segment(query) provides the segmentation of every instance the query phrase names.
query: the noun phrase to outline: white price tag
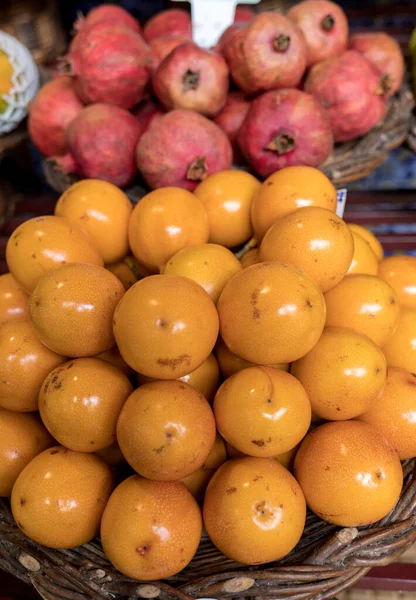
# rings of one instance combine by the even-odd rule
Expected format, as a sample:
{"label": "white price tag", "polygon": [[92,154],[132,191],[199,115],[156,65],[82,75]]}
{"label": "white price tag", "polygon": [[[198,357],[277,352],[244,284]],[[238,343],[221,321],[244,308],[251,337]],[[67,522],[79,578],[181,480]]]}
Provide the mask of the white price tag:
{"label": "white price tag", "polygon": [[[193,34],[194,41],[200,46],[206,48],[210,48],[214,46],[225,29],[234,22],[235,10],[238,0],[188,0],[191,5],[191,10]],[[243,4],[257,4],[261,0],[244,0]],[[182,0],[173,0],[177,2]]]}
{"label": "white price tag", "polygon": [[337,190],[337,203],[336,214],[341,218],[343,218],[346,203],[347,199],[347,191],[346,187],[341,189]]}

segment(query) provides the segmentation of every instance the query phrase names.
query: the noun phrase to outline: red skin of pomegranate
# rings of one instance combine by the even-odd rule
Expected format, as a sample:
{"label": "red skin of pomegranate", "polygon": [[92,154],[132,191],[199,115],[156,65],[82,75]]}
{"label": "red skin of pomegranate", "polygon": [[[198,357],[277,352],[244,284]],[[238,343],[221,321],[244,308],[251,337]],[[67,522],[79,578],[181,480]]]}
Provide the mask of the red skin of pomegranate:
{"label": "red skin of pomegranate", "polygon": [[60,76],[43,86],[33,101],[29,104],[29,111],[28,128],[31,139],[40,152],[46,156],[64,155],[68,150],[66,131],[69,124],[80,112],[84,107],[75,92],[71,78],[67,76]]}
{"label": "red skin of pomegranate", "polygon": [[307,50],[305,41],[299,28],[286,17],[278,13],[270,12],[264,12],[255,17],[252,22],[235,33],[228,42],[224,50],[225,56],[229,65],[232,77],[238,87],[247,93],[252,94],[267,90],[295,87],[300,83],[306,67],[306,58]]}
{"label": "red skin of pomegranate", "polygon": [[101,102],[112,104],[128,109],[133,107],[142,99],[151,74],[151,62],[150,49],[139,35],[121,25],[116,25],[106,22],[101,22],[85,27],[73,40],[70,46],[68,61],[72,73],[75,77],[76,90],[81,99],[87,104]]}
{"label": "red skin of pomegranate", "polygon": [[349,43],[349,48],[359,52],[379,69],[384,79],[384,86],[387,90],[386,95],[387,98],[391,96],[398,91],[403,81],[405,69],[405,65],[403,55],[399,44],[395,39],[383,32],[371,32],[369,33],[358,33],[351,36]]}
{"label": "red skin of pomegranate", "polygon": [[187,35],[189,39],[192,39],[192,31],[191,16],[187,11],[180,9],[169,9],[158,13],[148,21],[144,27],[143,33],[145,40],[149,43],[157,38],[175,35]]}
{"label": "red skin of pomegranate", "polygon": [[82,177],[102,179],[121,187],[125,186],[132,182],[137,172],[135,161],[135,150],[141,131],[141,127],[137,120],[131,113],[114,105],[102,104],[96,104],[84,108],[69,126],[67,132],[69,147],[69,154],[62,160],[57,159],[57,164],[65,171],[75,172]]}
{"label": "red skin of pomegranate", "polygon": [[226,46],[235,33],[241,29],[246,26],[247,22],[235,22],[224,30],[216,45],[213,49],[218,53],[224,55]]}
{"label": "red skin of pomegranate", "polygon": [[189,42],[189,36],[185,35],[176,35],[174,36],[169,36],[157,38],[150,43],[151,52],[152,58],[152,69],[153,73],[155,73],[162,61],[177,47],[184,43]]}
{"label": "red skin of pomegranate", "polygon": [[120,24],[137,33],[141,33],[142,31],[139,23],[128,11],[121,7],[113,4],[102,4],[89,11],[86,17],[80,16],[75,23],[74,27],[76,31],[80,31],[83,27],[98,23],[99,22],[109,22],[113,25],[116,24]]}
{"label": "red skin of pomegranate", "polygon": [[337,4],[328,0],[306,0],[296,5],[288,11],[287,16],[301,28],[305,38],[308,50],[308,67],[330,56],[342,53],[347,49],[348,43],[348,20],[342,8]]}
{"label": "red skin of pomegranate", "polygon": [[235,12],[234,22],[242,22],[247,23],[253,20],[253,19],[256,15],[255,11],[249,7],[244,5],[242,6],[237,6]]}
{"label": "red skin of pomegranate", "polygon": [[251,167],[260,176],[265,178],[278,170],[288,166],[303,165],[318,167],[324,163],[331,153],[333,148],[333,138],[329,123],[325,113],[313,97],[299,90],[290,89],[284,90],[270,91],[253,100],[248,114],[241,127],[238,136],[239,146]]}
{"label": "red skin of pomegranate", "polygon": [[233,149],[235,163],[241,162],[242,156],[237,141],[237,136],[243,122],[247,115],[250,108],[250,101],[248,101],[243,93],[238,91],[233,91],[228,94],[225,106],[219,114],[214,118],[214,122],[226,133],[231,142]]}
{"label": "red skin of pomegranate", "polygon": [[192,42],[187,42],[174,49],[162,62],[153,77],[152,83],[154,92],[162,104],[168,109],[180,109],[193,110],[206,116],[213,117],[225,106],[229,85],[229,70],[224,57],[215,52],[201,48]]}
{"label": "red skin of pomegranate", "polygon": [[230,142],[225,133],[214,123],[196,112],[178,109],[170,112],[164,116],[153,121],[138,143],[136,154],[137,165],[145,180],[152,189],[168,186],[175,186],[192,190],[210,174],[231,168],[232,162],[232,150]]}
{"label": "red skin of pomegranate", "polygon": [[162,110],[160,106],[152,99],[148,98],[143,100],[138,107],[134,109],[133,113],[140,126],[141,130],[140,137],[148,127],[153,121],[155,119],[159,118],[165,114]]}
{"label": "red skin of pomegranate", "polygon": [[309,73],[304,86],[306,92],[312,94],[325,110],[329,118],[336,143],[350,140],[365,134],[377,124],[384,116],[386,108],[386,104],[382,86],[382,77],[380,71],[361,54],[353,50],[350,50],[338,57],[331,57],[313,66]]}

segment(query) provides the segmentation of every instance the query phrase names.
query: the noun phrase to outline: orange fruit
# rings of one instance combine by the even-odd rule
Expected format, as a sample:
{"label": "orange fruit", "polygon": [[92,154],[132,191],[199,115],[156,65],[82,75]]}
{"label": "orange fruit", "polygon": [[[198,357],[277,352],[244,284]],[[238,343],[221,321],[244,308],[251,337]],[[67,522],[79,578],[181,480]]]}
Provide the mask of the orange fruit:
{"label": "orange fruit", "polygon": [[230,248],[238,246],[249,240],[253,232],[250,215],[251,207],[254,195],[260,187],[260,183],[253,175],[241,170],[227,170],[210,175],[197,186],[194,193],[203,203],[207,211],[209,226],[209,241]]}
{"label": "orange fruit", "polygon": [[363,413],[377,401],[385,385],[387,376],[387,364],[382,351],[370,338],[354,330],[340,327],[331,327],[324,329],[322,336],[309,353],[291,365],[291,372],[303,385],[308,395],[314,415],[327,420],[345,420],[353,418]]}
{"label": "orange fruit", "polygon": [[261,262],[259,254],[261,249],[257,248],[252,248],[245,253],[240,260],[242,267],[245,268],[254,264]]}
{"label": "orange fruit", "polygon": [[216,431],[213,413],[208,403],[201,393],[189,385],[180,381],[171,380],[169,381],[156,381],[144,384],[132,393],[121,411],[117,426],[117,440],[124,456],[135,471],[149,479],[170,481],[182,479],[201,467],[207,458],[214,444]]}
{"label": "orange fruit", "polygon": [[[215,347],[215,352],[222,375],[226,379],[235,373],[244,369],[255,366],[255,364],[244,359],[231,352],[227,347],[220,336]],[[278,363],[273,365],[267,365],[283,371],[289,371],[289,363]]]}
{"label": "orange fruit", "polygon": [[344,277],[350,266],[354,250],[354,243],[349,229],[344,221],[337,216],[330,210],[315,206],[311,206],[294,211],[284,216],[272,225],[263,238],[260,248],[260,261],[278,261],[296,266],[317,283],[321,290],[325,292],[337,285]]}
{"label": "orange fruit", "polygon": [[274,262],[264,262],[244,269],[230,280],[224,289],[217,306],[219,315],[221,336],[229,349],[234,353],[248,361],[261,365],[270,365],[275,363],[292,362],[307,353],[319,339],[325,323],[325,304],[322,293],[316,284],[310,278],[295,267]]}
{"label": "orange fruit", "polygon": [[203,508],[204,525],[209,536],[218,549],[234,561],[245,564],[260,564],[280,559],[293,549],[301,537],[305,523],[306,508],[303,493],[293,476],[274,459],[248,457],[234,459],[223,464],[208,483]]}
{"label": "orange fruit", "polygon": [[9,238],[6,249],[6,258],[9,270],[28,294],[32,292],[40,278],[68,263],[81,262],[103,266],[103,259],[88,234],[79,227],[60,217],[52,216],[45,216],[30,219],[19,226]]}
{"label": "orange fruit", "polygon": [[71,223],[77,224],[90,234],[105,263],[112,263],[120,260],[128,253],[128,224],[133,209],[131,203],[125,193],[116,186],[106,181],[95,179],[83,179],[70,186],[60,197],[55,207],[55,215],[66,219]]}
{"label": "orange fruit", "polygon": [[214,444],[207,458],[202,467],[201,467],[193,473],[181,480],[182,482],[197,500],[198,502],[202,501],[208,484],[218,467],[222,465],[227,459],[226,447],[224,441],[217,432]]}
{"label": "orange fruit", "polygon": [[60,446],[56,446],[36,456],[21,472],[13,488],[11,499],[11,505],[13,516],[18,526],[27,537],[44,546],[60,549],[73,548],[87,543],[98,533],[102,514],[113,488],[113,478],[109,467],[99,458],[93,454],[73,452]]}
{"label": "orange fruit", "polygon": [[370,337],[377,345],[382,346],[391,338],[397,326],[400,310],[398,298],[391,286],[377,276],[362,274],[347,275],[335,288],[325,293],[326,313],[326,326],[346,327],[356,330]]}
{"label": "orange fruit", "polygon": [[241,263],[231,251],[224,247],[216,244],[201,244],[187,247],[175,254],[167,263],[164,270],[164,274],[179,275],[190,278],[200,284],[210,296],[215,304],[216,304],[226,284],[234,274],[242,270]]}
{"label": "orange fruit", "polygon": [[124,287],[114,275],[102,267],[83,263],[72,263],[64,266],[40,279],[30,298],[29,311],[31,320],[40,339],[47,347],[64,356],[73,357],[92,356],[115,346],[112,328],[113,313],[124,292]]}
{"label": "orange fruit", "polygon": [[416,308],[416,257],[404,255],[395,255],[383,259],[379,264],[378,276],[389,284],[393,288],[397,295],[401,304],[412,308]]}
{"label": "orange fruit", "polygon": [[141,280],[125,293],[114,314],[114,334],[122,357],[136,371],[146,376],[158,379],[174,379],[190,373],[200,366],[212,351],[217,338],[219,325],[217,312],[210,297],[201,286],[188,278],[171,275],[154,275]]}
{"label": "orange fruit", "polygon": [[118,262],[106,265],[106,268],[112,273],[120,280],[124,287],[126,291],[139,280],[137,276],[125,261]]}
{"label": "orange fruit", "polygon": [[126,461],[121,451],[117,442],[115,442],[111,445],[96,452],[96,455],[102,459],[111,467],[118,466]]}
{"label": "orange fruit", "polygon": [[115,442],[117,421],[122,407],[133,388],[126,376],[120,371],[108,363],[94,358],[82,358],[67,362],[54,370],[46,377],[39,395],[39,411],[43,422],[58,443],[72,450],[80,452],[93,452],[107,447]]}
{"label": "orange fruit", "polygon": [[138,261],[153,272],[162,272],[169,259],[180,250],[188,246],[207,243],[209,235],[209,229],[207,213],[203,204],[195,195],[184,189],[173,187],[166,187],[152,191],[141,199],[134,209],[130,219],[129,228],[129,243],[133,254]]}
{"label": "orange fruit", "polygon": [[222,437],[236,449],[247,455],[262,457],[272,457],[290,450],[296,446],[307,433],[311,420],[311,406],[304,387],[291,374],[269,367],[252,367],[235,373],[221,385],[214,399],[214,411],[217,427]]}
{"label": "orange fruit", "polygon": [[356,233],[362,237],[370,246],[374,253],[376,254],[378,261],[382,260],[384,256],[384,251],[381,244],[375,235],[367,228],[357,224],[352,223],[348,223],[348,227],[350,228],[351,232]]}
{"label": "orange fruit", "polygon": [[340,421],[321,425],[310,433],[303,441],[295,459],[295,476],[303,491],[309,508],[321,518],[332,523],[345,527],[362,526],[375,522],[387,515],[396,504],[401,492],[403,481],[403,471],[397,454],[378,430],[369,424],[356,421]]}
{"label": "orange fruit", "polygon": [[297,444],[295,447],[283,453],[273,457],[276,460],[283,466],[287,469],[292,472],[293,470],[294,462],[296,454],[301,444]]}
{"label": "orange fruit", "polygon": [[410,308],[402,305],[400,309],[400,314],[396,329],[393,335],[382,348],[389,367],[400,367],[406,369],[412,373],[416,373],[416,308]]}
{"label": "orange fruit", "polygon": [[101,541],[106,555],[112,564],[121,572],[128,577],[140,580],[156,580],[168,577],[182,570],[190,561],[194,555],[200,542],[202,527],[201,512],[195,500],[182,483],[150,481],[136,475],[122,482],[115,490],[109,500],[104,512],[101,525]]}
{"label": "orange fruit", "polygon": [[10,411],[0,408],[0,497],[10,496],[14,484],[18,476],[24,468],[34,457],[47,448],[54,444],[53,440],[37,415],[20,413]]}
{"label": "orange fruit", "polygon": [[28,315],[28,295],[10,272],[0,276],[0,325],[12,321],[18,321],[27,319]]}
{"label": "orange fruit", "polygon": [[352,234],[354,243],[354,251],[351,263],[348,270],[348,274],[355,274],[360,273],[372,275],[377,275],[378,269],[378,260],[376,255],[367,241],[360,235],[356,232],[352,230]]}
{"label": "orange fruit", "polygon": [[390,367],[388,370],[387,383],[381,396],[365,413],[360,416],[359,420],[370,424],[377,428],[385,437],[397,453],[400,459],[404,460],[416,457],[416,376],[401,368]]}
{"label": "orange fruit", "polygon": [[127,364],[121,356],[117,346],[113,346],[113,347],[100,353],[95,356],[95,358],[105,361],[109,363],[124,373],[127,377],[131,377],[134,372],[132,368]]}
{"label": "orange fruit", "polygon": [[50,371],[65,361],[65,358],[48,349],[39,339],[31,323],[27,321],[5,323],[0,328],[0,407],[19,412],[32,412],[38,410],[38,395],[44,380]]}
{"label": "orange fruit", "polygon": [[282,169],[271,175],[264,181],[253,199],[251,215],[255,238],[259,244],[269,228],[280,218],[300,208],[311,206],[318,206],[335,212],[337,205],[337,199],[336,190],[332,183],[320,170],[306,166],[290,166]]}

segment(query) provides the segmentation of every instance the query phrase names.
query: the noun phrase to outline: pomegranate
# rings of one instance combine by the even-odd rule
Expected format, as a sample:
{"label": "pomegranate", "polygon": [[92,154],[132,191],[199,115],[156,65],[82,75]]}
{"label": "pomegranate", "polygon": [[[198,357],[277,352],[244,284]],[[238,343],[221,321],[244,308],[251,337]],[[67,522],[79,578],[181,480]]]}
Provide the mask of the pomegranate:
{"label": "pomegranate", "polygon": [[168,186],[174,186],[192,190],[210,174],[231,168],[232,160],[232,150],[231,145],[226,135],[216,124],[199,114],[192,111],[177,109],[153,121],[148,129],[142,136],[138,144],[136,154],[137,165],[148,184],[152,189]]}
{"label": "pomegranate", "polygon": [[224,55],[225,49],[229,41],[237,31],[238,31],[247,25],[245,22],[236,22],[226,28],[220,37],[214,49],[218,53]]}
{"label": "pomegranate", "polygon": [[67,76],[60,76],[45,85],[30,104],[29,109],[28,129],[31,139],[40,152],[46,156],[62,155],[66,153],[68,149],[66,134],[66,129],[69,124],[82,110],[83,106],[75,92],[71,78]]}
{"label": "pomegranate", "polygon": [[386,105],[384,94],[385,90],[383,86],[384,81],[379,70],[362,55],[354,50],[350,50],[338,57],[331,57],[313,66],[310,71],[305,84],[305,91],[311,93],[325,109],[330,121],[335,140],[339,142],[351,140],[366,133],[382,119],[385,113]]}
{"label": "pomegranate", "polygon": [[174,49],[163,61],[154,75],[152,83],[154,92],[158,98],[167,109],[174,109],[181,108],[195,111],[210,117],[215,116],[223,107],[226,101],[229,84],[229,73],[227,64],[224,58],[215,52],[201,48],[192,42],[187,42]]}
{"label": "pomegranate", "polygon": [[168,36],[157,38],[150,43],[151,52],[152,58],[152,69],[153,73],[156,71],[162,61],[178,46],[184,43],[189,41],[189,36],[183,34],[179,35]]}
{"label": "pomegranate", "polygon": [[139,35],[121,25],[114,25],[108,22],[101,22],[84,28],[72,41],[68,57],[68,67],[71,74],[75,76],[75,86],[78,94],[85,103],[103,102],[116,105],[128,109],[132,107],[141,100],[150,77],[151,69],[151,62],[150,49]]}
{"label": "pomegranate", "polygon": [[256,14],[253,9],[247,6],[244,6],[238,5],[235,10],[235,13],[234,22],[242,22],[246,23],[252,21],[256,15]]}
{"label": "pomegranate", "polygon": [[232,77],[237,85],[246,93],[254,94],[266,90],[295,87],[299,84],[305,71],[307,50],[305,41],[299,28],[286,17],[280,14],[272,12],[265,12],[260,14],[249,24],[235,33],[228,42],[224,50],[225,56],[229,65]]}
{"label": "pomegranate", "polygon": [[367,33],[358,33],[351,36],[349,46],[350,48],[359,52],[368,60],[376,66],[382,74],[383,80],[382,85],[386,92],[386,97],[390,97],[399,89],[403,81],[405,69],[405,65],[403,55],[399,44],[395,39],[383,32],[371,32]]}
{"label": "pomegranate", "polygon": [[180,9],[168,9],[158,13],[148,21],[144,27],[143,34],[148,43],[159,37],[163,37],[175,35],[187,35],[190,40],[192,37],[192,31],[191,16],[187,11]]}
{"label": "pomegranate", "polygon": [[292,89],[267,92],[253,101],[247,116],[240,129],[238,136],[238,142],[241,150],[254,171],[265,178],[281,168],[296,165],[303,165],[317,167],[324,163],[331,153],[333,146],[333,138],[329,122],[324,111],[313,97],[301,91]]}
{"label": "pomegranate", "polygon": [[135,164],[135,150],[141,131],[140,125],[136,118],[127,111],[114,105],[96,104],[91,106],[84,108],[69,126],[67,132],[69,148],[69,153],[64,157],[56,159],[57,166],[66,172],[74,172],[82,177],[102,179],[121,187],[128,185],[134,178],[137,172]]}
{"label": "pomegranate", "polygon": [[153,120],[165,114],[160,107],[154,100],[150,98],[145,98],[133,112],[140,126],[141,130],[140,137],[148,127]]}
{"label": "pomegranate", "polygon": [[243,122],[246,117],[250,107],[250,103],[246,98],[242,92],[237,91],[233,91],[228,94],[225,106],[223,108],[219,114],[214,118],[214,122],[226,133],[231,142],[233,149],[235,163],[241,162],[242,156],[237,141],[237,135]]}
{"label": "pomegranate", "polygon": [[79,16],[74,25],[74,30],[79,31],[86,26],[87,26],[101,22],[108,22],[112,24],[119,24],[137,33],[141,33],[141,28],[139,22],[127,11],[122,7],[112,4],[102,4],[89,11],[86,17]]}
{"label": "pomegranate", "polygon": [[288,18],[298,25],[302,31],[306,40],[308,65],[309,66],[330,56],[342,53],[347,49],[348,43],[348,20],[342,8],[337,4],[328,0],[305,0],[289,10],[287,14]]}

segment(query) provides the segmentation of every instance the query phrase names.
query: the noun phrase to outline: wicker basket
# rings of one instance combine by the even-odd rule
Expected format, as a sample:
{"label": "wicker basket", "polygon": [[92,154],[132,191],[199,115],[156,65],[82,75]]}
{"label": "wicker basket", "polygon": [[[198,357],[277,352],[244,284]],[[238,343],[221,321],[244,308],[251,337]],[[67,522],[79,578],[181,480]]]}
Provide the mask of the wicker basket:
{"label": "wicker basket", "polygon": [[412,151],[416,153],[416,115],[413,113],[410,120],[410,124],[407,139],[407,143],[411,149]]}

